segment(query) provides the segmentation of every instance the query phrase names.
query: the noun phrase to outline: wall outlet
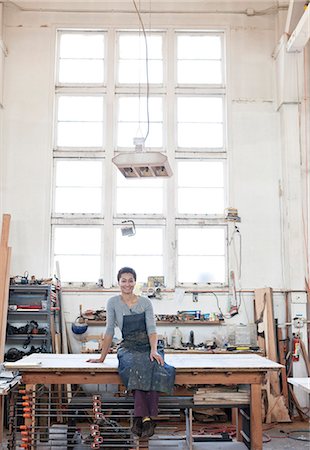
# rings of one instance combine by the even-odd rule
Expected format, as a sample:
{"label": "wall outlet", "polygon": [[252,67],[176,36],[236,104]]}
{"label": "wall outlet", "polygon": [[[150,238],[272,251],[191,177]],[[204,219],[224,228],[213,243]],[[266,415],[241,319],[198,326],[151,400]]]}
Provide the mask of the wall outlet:
{"label": "wall outlet", "polygon": [[304,292],[291,292],[290,297],[291,295],[291,303],[306,304],[307,302],[307,294]]}

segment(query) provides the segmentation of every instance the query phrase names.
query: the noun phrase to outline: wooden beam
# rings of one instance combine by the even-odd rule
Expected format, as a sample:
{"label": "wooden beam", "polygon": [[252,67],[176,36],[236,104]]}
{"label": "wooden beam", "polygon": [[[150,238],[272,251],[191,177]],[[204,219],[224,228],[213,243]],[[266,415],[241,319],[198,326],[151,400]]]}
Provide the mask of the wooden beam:
{"label": "wooden beam", "polygon": [[4,282],[3,291],[3,296],[0,300],[1,300],[1,310],[0,323],[1,327],[0,332],[0,363],[4,362],[4,356],[6,336],[7,320],[8,303],[9,293],[9,284],[10,272],[11,250],[10,246],[7,250],[6,267],[6,273],[4,278]]}
{"label": "wooden beam", "polygon": [[8,214],[3,214],[2,225],[0,247],[0,331],[0,364],[4,359],[4,355],[5,339],[7,319],[8,300],[9,288],[10,266],[11,250],[8,246],[10,224],[11,216]]}
{"label": "wooden beam", "polygon": [[289,52],[300,52],[304,49],[308,42],[310,38],[310,6],[308,6],[290,37],[287,43],[286,50]]}

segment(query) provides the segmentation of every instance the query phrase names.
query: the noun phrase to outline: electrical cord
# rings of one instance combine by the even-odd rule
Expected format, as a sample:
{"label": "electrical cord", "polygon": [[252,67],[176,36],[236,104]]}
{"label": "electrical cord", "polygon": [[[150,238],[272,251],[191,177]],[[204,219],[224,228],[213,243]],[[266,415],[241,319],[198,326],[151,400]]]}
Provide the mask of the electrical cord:
{"label": "electrical cord", "polygon": [[146,74],[146,103],[147,125],[147,129],[146,133],[144,137],[144,142],[145,142],[149,134],[150,127],[149,110],[149,66],[148,47],[147,38],[145,29],[140,12],[138,8],[135,0],[132,0],[134,6],[138,16],[141,25],[144,38],[145,42],[145,52]]}
{"label": "electrical cord", "polygon": [[[294,440],[306,442],[310,442],[310,430],[308,429],[298,429],[300,430],[295,430],[287,432],[283,431],[285,430],[280,430],[280,433],[284,433],[286,436],[286,437]],[[308,433],[308,439],[304,436],[295,437],[290,435],[295,434],[297,433]]]}

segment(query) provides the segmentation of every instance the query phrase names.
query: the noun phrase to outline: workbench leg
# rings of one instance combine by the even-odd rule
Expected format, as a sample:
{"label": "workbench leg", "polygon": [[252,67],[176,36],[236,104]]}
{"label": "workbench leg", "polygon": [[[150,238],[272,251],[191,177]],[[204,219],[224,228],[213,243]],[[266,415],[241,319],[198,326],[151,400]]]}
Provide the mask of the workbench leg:
{"label": "workbench leg", "polygon": [[236,437],[237,441],[242,442],[243,442],[243,439],[241,434],[242,424],[242,416],[239,408],[232,408],[232,425],[235,426],[236,430]]}
{"label": "workbench leg", "polygon": [[186,408],[185,412],[186,418],[186,440],[187,448],[190,450],[192,450],[192,437],[193,433],[192,426],[192,408]]}
{"label": "workbench leg", "polygon": [[250,412],[250,426],[251,446],[251,450],[262,450],[262,418],[261,395],[262,391],[261,384],[251,384],[251,389]]}

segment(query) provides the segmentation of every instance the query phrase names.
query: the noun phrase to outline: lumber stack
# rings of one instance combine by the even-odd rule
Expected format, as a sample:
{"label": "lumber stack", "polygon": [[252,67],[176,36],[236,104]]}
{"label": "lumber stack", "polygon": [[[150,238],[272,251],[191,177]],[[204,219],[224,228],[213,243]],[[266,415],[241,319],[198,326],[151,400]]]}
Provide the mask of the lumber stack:
{"label": "lumber stack", "polygon": [[10,223],[11,217],[9,214],[4,214],[2,222],[1,238],[0,251],[0,363],[2,363],[4,359],[4,354],[6,334],[8,303],[9,291],[10,269],[11,249],[8,245]]}
{"label": "lumber stack", "polygon": [[193,396],[193,403],[196,405],[223,405],[223,407],[229,405],[239,405],[250,404],[250,394],[249,390],[237,390],[237,387],[215,386],[217,387],[210,387],[198,389]]}

